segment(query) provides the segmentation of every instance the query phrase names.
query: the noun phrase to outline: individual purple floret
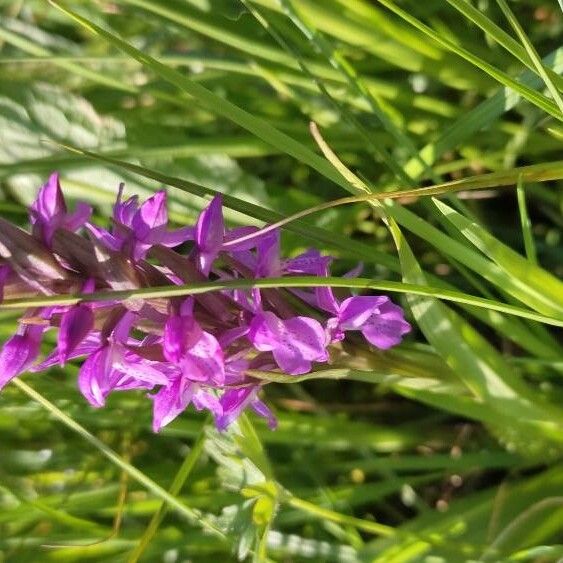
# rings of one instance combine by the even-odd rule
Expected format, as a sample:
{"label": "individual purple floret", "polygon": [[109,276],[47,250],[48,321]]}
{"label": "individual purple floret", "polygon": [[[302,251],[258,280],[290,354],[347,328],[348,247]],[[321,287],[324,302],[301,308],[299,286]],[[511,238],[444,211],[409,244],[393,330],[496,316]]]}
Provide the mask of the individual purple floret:
{"label": "individual purple floret", "polygon": [[90,223],[87,226],[95,238],[109,249],[131,256],[135,261],[145,257],[147,252],[153,245],[158,244],[169,247],[175,247],[188,240],[193,239],[194,233],[193,227],[186,227],[172,231],[168,231],[167,195],[165,190],[159,191],[140,205],[138,196],[133,196],[122,203],[123,184],[121,184],[113,211],[113,227],[111,232]]}
{"label": "individual purple floret", "polygon": [[75,232],[88,221],[93,209],[85,203],[79,202],[74,213],[68,213],[66,203],[59,183],[59,174],[55,172],[50,177],[46,184],[40,189],[37,198],[30,208],[30,219],[33,235],[47,246],[51,246],[53,236],[57,228]]}
{"label": "individual purple floret", "polygon": [[[257,377],[265,372],[295,376],[309,373],[330,360],[332,351],[342,347],[348,330],[361,333],[368,343],[383,350],[397,345],[410,330],[401,308],[384,296],[361,295],[337,297],[326,285],[308,289],[267,288],[229,289],[184,297],[115,299],[112,290],[173,286],[194,282],[297,276],[329,277],[332,258],[312,248],[292,259],[281,256],[280,231],[271,227],[259,231],[256,227],[226,228],[220,195],[213,198],[194,224],[178,229],[169,229],[165,190],[161,190],[141,204],[137,195],[122,201],[123,185],[119,188],[109,230],[90,221],[91,207],[80,202],[74,213],[68,213],[56,172],[50,177],[30,209],[31,234],[1,219],[0,224],[0,302],[3,292],[10,298],[41,294],[54,296],[80,292],[85,298],[77,304],[28,309],[23,315],[16,332],[0,350],[0,388],[26,370],[37,372],[77,359],[84,359],[78,374],[78,388],[92,407],[102,408],[113,391],[143,391],[153,402],[153,431],[158,432],[192,405],[197,410],[208,410],[222,431],[249,408],[275,428],[277,421],[269,408],[259,397],[266,380]],[[38,362],[43,333],[58,330],[57,347]],[[87,300],[89,293],[108,292],[107,298]],[[358,275],[358,268],[346,275]]]}

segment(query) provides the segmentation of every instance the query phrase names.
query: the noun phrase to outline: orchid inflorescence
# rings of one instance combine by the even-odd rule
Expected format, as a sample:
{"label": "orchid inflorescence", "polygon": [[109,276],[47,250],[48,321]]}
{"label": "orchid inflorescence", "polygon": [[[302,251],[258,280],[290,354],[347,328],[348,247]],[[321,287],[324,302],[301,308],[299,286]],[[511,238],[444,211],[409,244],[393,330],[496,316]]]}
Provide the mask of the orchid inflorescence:
{"label": "orchid inflorescence", "polygon": [[[56,305],[29,308],[21,317],[17,332],[5,343],[0,353],[0,388],[26,370],[37,372],[78,357],[86,357],[78,374],[78,387],[91,406],[103,407],[110,392],[137,389],[152,390],[154,432],[169,423],[192,403],[197,410],[209,409],[219,429],[225,429],[247,406],[266,419],[272,429],[277,423],[269,408],[257,397],[263,382],[251,376],[252,371],[280,370],[283,374],[298,375],[310,372],[314,363],[329,362],[329,348],[345,338],[346,331],[359,331],[372,346],[385,350],[397,344],[410,329],[401,309],[385,296],[351,296],[341,301],[328,286],[305,289],[230,289],[180,297],[143,299],[134,297],[134,289],[177,285],[201,282],[303,275],[329,277],[332,258],[312,249],[290,260],[280,257],[280,229],[259,229],[255,227],[225,228],[221,195],[217,195],[200,214],[195,225],[175,230],[168,229],[166,190],[159,191],[140,205],[137,195],[123,201],[121,185],[114,207],[110,231],[91,223],[92,207],[80,202],[73,213],[68,211],[57,173],[53,173],[30,208],[31,234],[0,218],[0,296],[88,294],[98,291],[133,290],[131,299],[83,300],[73,305]],[[57,347],[38,363],[43,334],[51,328],[58,328]]]}

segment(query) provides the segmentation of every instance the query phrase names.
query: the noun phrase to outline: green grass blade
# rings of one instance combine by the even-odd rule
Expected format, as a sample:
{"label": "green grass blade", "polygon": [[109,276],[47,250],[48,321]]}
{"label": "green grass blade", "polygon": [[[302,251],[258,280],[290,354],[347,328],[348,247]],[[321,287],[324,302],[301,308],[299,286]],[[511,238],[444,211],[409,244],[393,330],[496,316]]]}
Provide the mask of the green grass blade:
{"label": "green grass blade", "polygon": [[535,72],[539,71],[538,62],[548,75],[549,79],[561,89],[563,86],[563,78],[554,72],[550,68],[546,68],[534,51],[537,61],[532,58],[531,53],[500,27],[496,24],[481,11],[470,3],[463,0],[447,0],[448,3],[479,27],[489,36],[500,45],[509,53],[518,58],[522,63]]}
{"label": "green grass blade", "polygon": [[263,288],[276,288],[324,287],[324,286],[395,292],[402,294],[422,295],[501,312],[556,326],[563,326],[563,320],[492,300],[465,294],[461,292],[433,287],[427,285],[386,281],[379,281],[362,278],[339,278],[335,277],[321,278],[310,276],[290,276],[292,277],[230,280],[219,282],[209,282],[169,286],[143,288],[132,290],[105,291],[88,294],[45,296],[29,298],[7,299],[0,303],[0,311],[14,309],[55,305],[72,305],[82,302],[91,302],[115,300],[126,300],[130,298],[152,299],[201,294],[210,292],[234,289]]}
{"label": "green grass blade", "polygon": [[12,382],[23,392],[39,404],[53,416],[91,445],[118,467],[139,483],[176,510],[181,515],[188,518],[192,522],[198,522],[205,529],[223,538],[223,533],[213,524],[203,517],[199,512],[188,507],[182,503],[175,497],[152,480],[139,470],[127,462],[104,443],[67,415],[51,402],[20,379],[16,379]]}
{"label": "green grass blade", "polygon": [[436,207],[461,234],[506,272],[515,286],[521,288],[519,300],[524,300],[524,293],[527,297],[527,304],[539,311],[563,319],[563,283],[548,272],[527,260],[507,246],[500,242],[479,225],[469,220],[439,200],[434,200]]}
{"label": "green grass blade", "polygon": [[[199,436],[186,456],[173,480],[169,490],[170,495],[177,497],[182,489],[186,481],[203,452],[205,444],[205,423]],[[128,557],[127,563],[136,563],[140,558],[157,532],[158,528],[166,515],[167,504],[164,500],[159,508],[153,515],[146,529],[135,548]]]}
{"label": "green grass blade", "polygon": [[[490,422],[496,420],[495,426],[502,428],[506,422],[501,419],[514,417],[514,428],[519,427],[511,433],[511,439],[519,442],[519,447],[525,447],[527,440],[522,437],[536,435],[552,443],[563,443],[563,434],[558,429],[558,423],[553,421],[562,419],[562,413],[546,415],[547,405],[540,399],[535,397],[531,389],[519,378],[496,350],[470,325],[460,316],[438,301],[411,294],[406,297],[418,325],[428,340],[479,402],[483,402],[483,408]],[[403,271],[403,278],[406,283],[424,284],[426,280],[408,244],[397,225],[391,220],[390,227],[398,249]]]}
{"label": "green grass blade", "polygon": [[563,113],[563,100],[557,87],[554,83],[550,75],[544,66],[535,48],[529,39],[512,11],[505,0],[497,0],[497,2],[510,24],[519,38],[532,62],[535,69],[544,82],[561,112]]}
{"label": "green grass blade", "polygon": [[53,1],[49,0],[54,6],[63,12],[85,29],[104,39],[136,60],[166,81],[172,84],[195,99],[201,105],[213,113],[228,119],[257,136],[267,143],[303,162],[337,184],[344,187],[345,183],[342,177],[322,158],[305,146],[269,124],[214,93],[175,70],[167,67],[152,57],[140,51],[125,41],[82,17],[71,10]]}
{"label": "green grass blade", "polygon": [[[448,151],[456,148],[478,131],[487,127],[503,114],[516,106],[521,99],[517,93],[509,89],[505,88],[480,104],[470,111],[463,114],[452,124],[445,129],[436,140],[431,142],[421,149],[420,156],[428,165],[433,165]],[[563,48],[559,48],[543,59],[543,63],[547,66],[551,66],[554,71],[558,73],[563,72]],[[534,88],[541,87],[541,79],[530,71],[526,71],[517,78],[520,82]],[[408,174],[414,178],[419,178],[425,171],[417,159],[410,159],[405,168]]]}
{"label": "green grass blade", "polygon": [[532,227],[527,208],[524,183],[521,177],[519,177],[517,187],[517,198],[523,236],[525,250],[528,261],[537,266],[538,265],[536,249],[532,231]]}
{"label": "green grass blade", "polygon": [[563,114],[559,108],[550,100],[542,94],[515,80],[507,74],[491,65],[487,62],[454,43],[433,30],[419,20],[397,6],[390,0],[377,0],[382,4],[415,27],[446,48],[455,53],[486,73],[503,85],[512,89],[517,92],[531,103],[557,119],[563,122]]}

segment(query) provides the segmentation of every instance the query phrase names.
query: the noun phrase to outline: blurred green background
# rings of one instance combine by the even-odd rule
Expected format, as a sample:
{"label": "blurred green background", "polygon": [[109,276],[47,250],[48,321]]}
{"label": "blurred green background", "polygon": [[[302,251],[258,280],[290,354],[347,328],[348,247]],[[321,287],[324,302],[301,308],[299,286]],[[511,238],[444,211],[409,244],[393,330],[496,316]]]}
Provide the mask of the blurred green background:
{"label": "blurred green background", "polygon": [[[261,225],[349,193],[394,191],[460,180],[440,201],[409,197],[385,206],[392,228],[381,219],[383,207],[358,204],[327,210],[287,226],[282,235],[285,254],[294,255],[312,246],[337,256],[335,276],[363,261],[363,277],[409,283],[454,292],[454,304],[414,294],[392,296],[405,307],[414,330],[399,348],[385,353],[358,347],[342,360],[354,373],[323,374],[319,380],[265,384],[264,396],[280,420],[274,433],[251,414],[222,435],[191,409],[156,436],[150,430],[151,406],[142,393],[114,394],[104,410],[93,411],[76,390],[77,364],[22,378],[29,386],[10,384],[0,396],[0,561],[20,563],[46,561],[212,562],[238,560],[368,562],[563,561],[563,358],[559,341],[563,315],[561,220],[562,196],[563,84],[562,11],[557,1],[431,0],[142,0],[65,2],[82,21],[41,0],[0,0],[0,214],[26,226],[26,208],[52,170],[60,170],[65,195],[92,203],[101,222],[110,212],[118,184],[124,180],[127,193],[145,196],[167,184],[172,220],[180,224],[192,222],[213,189],[225,193],[229,223]],[[361,189],[323,157],[308,128],[314,120],[331,150],[362,181]],[[2,341],[13,332],[19,312],[0,310]],[[489,305],[476,307],[471,297],[487,298]]]}

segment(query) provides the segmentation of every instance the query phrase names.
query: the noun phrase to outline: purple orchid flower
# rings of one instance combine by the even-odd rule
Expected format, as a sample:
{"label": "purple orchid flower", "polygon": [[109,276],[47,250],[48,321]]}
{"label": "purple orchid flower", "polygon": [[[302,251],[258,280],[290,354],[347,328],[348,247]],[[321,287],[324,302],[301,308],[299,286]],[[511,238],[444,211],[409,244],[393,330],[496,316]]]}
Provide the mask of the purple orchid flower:
{"label": "purple orchid flower", "polygon": [[226,250],[235,253],[246,251],[255,247],[259,239],[256,236],[246,241],[246,237],[258,231],[257,227],[242,227],[228,230],[225,228],[222,209],[222,195],[216,195],[205,209],[200,213],[195,230],[196,254],[196,262],[200,271],[207,276],[211,270],[213,263],[221,251]]}
{"label": "purple orchid flower", "polygon": [[51,246],[54,233],[58,229],[65,229],[74,232],[87,223],[92,213],[92,207],[82,202],[78,202],[74,213],[68,213],[64,197],[60,185],[58,173],[53,173],[47,182],[40,190],[36,199],[30,208],[30,221],[33,226],[33,235],[47,246]]}
{"label": "purple orchid flower", "polygon": [[181,305],[180,314],[173,314],[167,319],[164,329],[163,352],[166,359],[178,365],[188,380],[198,382],[217,385],[223,385],[225,378],[223,351],[217,339],[210,332],[203,331],[193,316],[193,299],[188,299]]}
{"label": "purple orchid flower", "polygon": [[191,226],[172,231],[168,231],[167,195],[165,190],[158,191],[139,206],[138,196],[134,196],[122,202],[123,185],[121,183],[113,211],[113,227],[111,232],[92,224],[88,222],[87,227],[94,237],[110,250],[127,252],[136,261],[145,257],[148,251],[153,245],[158,244],[168,247],[175,247],[188,240],[193,239],[194,230]]}
{"label": "purple orchid flower", "polygon": [[[60,362],[61,366],[65,364],[69,357],[92,330],[94,326],[94,314],[92,305],[88,304],[80,303],[71,307],[62,315],[59,329],[58,342],[58,349]],[[82,287],[82,293],[92,293],[95,288],[95,279],[89,278]]]}
{"label": "purple orchid flower", "polygon": [[268,425],[271,429],[277,428],[277,420],[269,408],[258,397],[259,386],[248,386],[241,388],[227,390],[222,396],[220,400],[221,412],[215,419],[216,425],[219,430],[225,430],[233,421],[237,419],[244,410],[248,407],[252,408],[257,414],[267,419]]}
{"label": "purple orchid flower", "polygon": [[312,361],[323,362],[328,360],[326,332],[320,323],[314,319],[308,317],[300,316],[284,320],[280,319],[273,312],[262,312],[257,314],[251,322],[248,337],[256,349],[260,351],[271,351],[278,366],[285,372],[292,375],[302,374],[310,371]]}
{"label": "purple orchid flower", "polygon": [[404,334],[410,332],[411,328],[410,324],[404,320],[403,311],[400,307],[394,304],[385,296],[355,296],[347,299],[337,306],[336,316],[328,320],[327,326],[333,342],[343,340],[345,331],[360,331],[369,343],[381,349],[387,349],[400,343]]}
{"label": "purple orchid flower", "polygon": [[[24,370],[42,371],[54,365],[85,357],[78,376],[78,388],[93,407],[103,407],[111,391],[153,390],[153,431],[158,432],[191,405],[197,410],[211,411],[219,429],[224,430],[248,408],[265,418],[272,429],[277,424],[274,415],[258,396],[260,388],[251,370],[279,370],[292,376],[309,372],[315,362],[329,362],[328,346],[345,338],[346,331],[359,331],[372,344],[384,350],[399,343],[411,327],[404,319],[402,309],[383,296],[359,296],[337,299],[329,287],[319,286],[313,289],[225,289],[219,293],[193,296],[185,299],[158,297],[129,298],[122,303],[109,297],[104,301],[28,310],[17,331],[0,350],[0,388]],[[109,231],[92,224],[86,224],[95,241],[87,241],[75,232],[90,218],[91,208],[80,203],[74,213],[68,213],[56,173],[41,189],[30,211],[33,235],[0,218],[0,301],[4,287],[10,296],[27,296],[32,292],[50,295],[67,294],[80,287],[82,292],[152,288],[204,281],[210,274],[223,280],[309,275],[327,278],[332,259],[313,248],[292,259],[283,258],[280,251],[280,232],[277,226],[226,229],[223,217],[221,195],[217,195],[199,215],[196,225],[169,232],[165,191],[159,191],[141,205],[136,195],[122,202],[123,184],[120,188],[113,210],[113,225]],[[43,332],[51,327],[58,329],[57,347],[35,366]],[[193,239],[194,249],[188,256],[170,249]],[[296,313],[306,307],[316,308],[319,320]],[[144,259],[150,250],[150,262]]]}
{"label": "purple orchid flower", "polygon": [[78,380],[79,389],[91,405],[95,407],[103,407],[108,394],[114,390],[143,389],[152,389],[156,384],[165,385],[169,383],[171,373],[175,371],[174,366],[167,365],[160,362],[148,360],[134,353],[134,347],[130,345],[129,333],[136,315],[128,310],[116,325],[108,339],[103,339],[100,347],[93,341],[91,350],[81,350],[90,354],[80,369]]}
{"label": "purple orchid flower", "polygon": [[39,354],[42,335],[46,327],[44,325],[28,324],[20,324],[16,334],[6,341],[0,352],[0,389],[2,389],[10,380],[24,372],[37,358]]}

